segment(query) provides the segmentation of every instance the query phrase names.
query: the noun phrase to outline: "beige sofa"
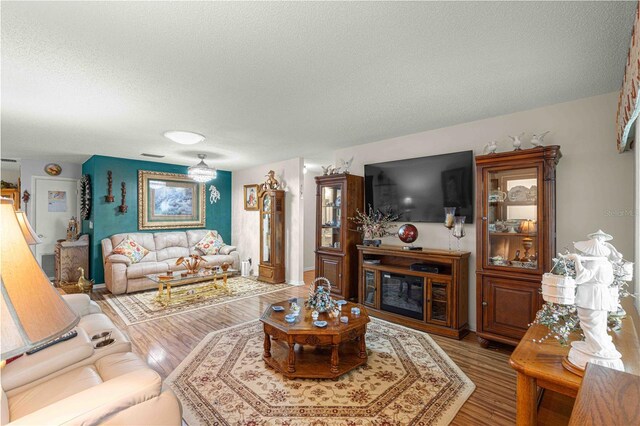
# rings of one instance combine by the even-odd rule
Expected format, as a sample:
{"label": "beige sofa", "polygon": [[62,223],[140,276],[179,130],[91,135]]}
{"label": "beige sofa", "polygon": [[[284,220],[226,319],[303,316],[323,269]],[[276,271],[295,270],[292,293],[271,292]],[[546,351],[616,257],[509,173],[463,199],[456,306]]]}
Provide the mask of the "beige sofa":
{"label": "beige sofa", "polygon": [[[30,355],[25,355],[6,365],[1,372],[1,426],[79,424],[86,425],[105,424],[181,425],[181,405],[171,390],[162,391],[161,377],[136,355],[131,352],[131,344],[127,336],[116,328],[109,318],[100,312],[99,307],[86,296],[78,295],[63,296],[71,308],[82,317],[76,329],[78,336]],[[95,348],[91,338],[95,334],[104,331],[110,331],[115,342],[103,348]]]}
{"label": "beige sofa", "polygon": [[[195,254],[203,255],[194,247],[205,235],[210,230],[196,230],[150,233],[126,233],[116,234],[101,241],[106,288],[113,294],[121,294],[156,288],[157,284],[148,279],[145,275],[184,270],[184,265],[176,265],[176,260],[180,257]],[[119,244],[129,235],[135,242],[150,251],[139,263],[132,264],[128,257],[113,253],[113,248]],[[235,269],[239,269],[240,261],[236,247],[225,245],[220,250],[219,254],[203,256],[208,265],[217,266],[228,263]]]}

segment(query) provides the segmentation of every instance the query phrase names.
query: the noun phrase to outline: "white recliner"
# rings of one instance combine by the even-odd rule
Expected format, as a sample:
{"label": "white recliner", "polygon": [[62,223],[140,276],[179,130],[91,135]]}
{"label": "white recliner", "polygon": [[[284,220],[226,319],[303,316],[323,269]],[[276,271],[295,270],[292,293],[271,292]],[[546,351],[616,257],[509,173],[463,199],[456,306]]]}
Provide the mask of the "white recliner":
{"label": "white recliner", "polygon": [[[118,330],[107,316],[100,312],[100,308],[84,294],[63,296],[73,310],[82,317],[76,329],[78,336],[30,355],[25,355],[6,365],[0,372],[1,402],[1,425],[93,425],[98,424],[181,425],[181,405],[170,390],[162,391],[161,377],[136,355],[131,352],[131,344],[127,335]],[[103,348],[95,348],[91,336],[102,331],[109,331],[115,342]]]}

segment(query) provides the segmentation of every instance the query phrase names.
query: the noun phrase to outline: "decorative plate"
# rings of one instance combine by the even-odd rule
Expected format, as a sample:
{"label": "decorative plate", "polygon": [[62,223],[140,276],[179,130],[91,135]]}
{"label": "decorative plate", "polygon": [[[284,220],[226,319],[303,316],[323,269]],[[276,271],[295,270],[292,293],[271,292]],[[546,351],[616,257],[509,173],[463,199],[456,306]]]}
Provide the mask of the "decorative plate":
{"label": "decorative plate", "polygon": [[326,327],[328,323],[326,322],[328,321],[314,321],[313,324],[318,327],[323,328],[321,327]]}
{"label": "decorative plate", "polygon": [[48,175],[53,176],[57,176],[61,174],[62,169],[60,165],[55,163],[49,163],[44,166],[44,170]]}
{"label": "decorative plate", "polygon": [[281,306],[277,305],[276,306],[272,306],[272,309],[277,312],[281,312],[285,310],[285,308]]}
{"label": "decorative plate", "polygon": [[522,185],[518,185],[509,190],[508,195],[509,201],[516,202],[524,202],[528,201],[529,189]]}

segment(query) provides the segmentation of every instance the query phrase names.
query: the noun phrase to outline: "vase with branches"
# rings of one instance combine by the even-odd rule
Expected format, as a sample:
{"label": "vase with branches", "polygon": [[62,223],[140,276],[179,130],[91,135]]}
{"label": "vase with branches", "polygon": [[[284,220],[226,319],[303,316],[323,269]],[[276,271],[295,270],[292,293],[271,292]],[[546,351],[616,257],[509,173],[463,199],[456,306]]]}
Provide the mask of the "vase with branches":
{"label": "vase with branches", "polygon": [[363,233],[363,243],[366,245],[380,245],[380,239],[385,236],[394,234],[389,230],[396,225],[392,224],[400,217],[389,210],[383,212],[379,210],[374,210],[370,204],[368,207],[368,213],[364,213],[356,209],[356,216],[348,219],[357,225],[356,231]]}

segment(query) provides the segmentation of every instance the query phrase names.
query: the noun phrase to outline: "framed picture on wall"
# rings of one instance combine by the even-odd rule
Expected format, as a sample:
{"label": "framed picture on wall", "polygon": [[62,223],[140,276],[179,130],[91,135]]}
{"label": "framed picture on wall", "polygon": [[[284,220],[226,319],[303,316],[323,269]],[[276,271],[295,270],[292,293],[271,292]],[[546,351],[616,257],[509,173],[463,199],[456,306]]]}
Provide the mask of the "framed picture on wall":
{"label": "framed picture on wall", "polygon": [[191,180],[188,176],[183,174],[157,172],[140,170],[138,174],[138,226],[140,230],[184,228],[204,228],[206,221],[205,185]]}
{"label": "framed picture on wall", "polygon": [[251,185],[244,185],[244,209],[248,211],[256,211],[259,209],[258,204],[258,198],[259,184],[253,184]]}

